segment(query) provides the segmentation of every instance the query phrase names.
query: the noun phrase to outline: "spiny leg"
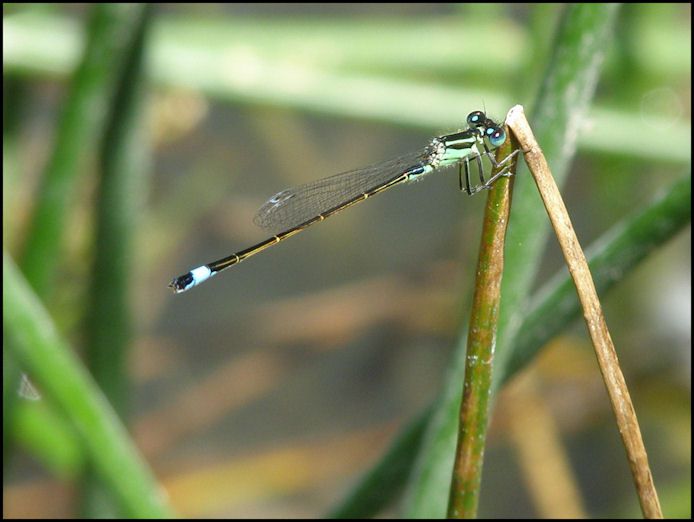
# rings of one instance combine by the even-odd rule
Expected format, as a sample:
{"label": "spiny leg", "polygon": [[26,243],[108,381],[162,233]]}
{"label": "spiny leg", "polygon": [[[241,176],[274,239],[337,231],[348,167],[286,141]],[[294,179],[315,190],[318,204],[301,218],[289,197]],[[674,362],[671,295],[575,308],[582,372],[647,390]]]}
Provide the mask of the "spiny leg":
{"label": "spiny leg", "polygon": [[512,152],[503,159],[501,161],[497,162],[495,158],[495,154],[489,150],[486,144],[484,144],[485,152],[484,154],[486,155],[492,164],[493,168],[497,168],[503,165],[509,161],[519,153],[521,149],[517,149]]}
{"label": "spiny leg", "polygon": [[514,173],[510,171],[510,167],[507,166],[501,171],[494,175],[487,181],[484,184],[474,187],[470,193],[471,195],[484,190],[488,190],[492,188],[494,183],[501,177],[510,177],[514,175]]}
{"label": "spiny leg", "polygon": [[[495,174],[487,181],[483,181],[482,185],[475,187],[474,192],[491,189],[494,183],[501,177],[510,177],[515,174],[511,171],[511,165],[506,165],[502,170]],[[485,151],[484,155],[488,157],[493,168],[494,169],[498,168],[508,162],[520,152],[520,150],[515,150],[499,162],[496,161],[493,153],[489,151],[485,143]]]}
{"label": "spiny leg", "polygon": [[[520,149],[516,149],[508,155],[505,158],[498,162],[492,157],[490,157],[494,166],[494,168],[498,168],[503,165],[511,161],[520,151]],[[498,173],[492,177],[488,183],[490,183],[502,176],[509,177],[513,176],[515,173],[510,170],[512,166],[511,164],[508,164]]]}
{"label": "spiny leg", "polygon": [[482,189],[491,189],[493,185],[499,178],[504,177],[510,177],[514,175],[514,173],[510,171],[510,166],[506,166],[500,171],[496,174],[491,177],[484,185],[477,188]]}

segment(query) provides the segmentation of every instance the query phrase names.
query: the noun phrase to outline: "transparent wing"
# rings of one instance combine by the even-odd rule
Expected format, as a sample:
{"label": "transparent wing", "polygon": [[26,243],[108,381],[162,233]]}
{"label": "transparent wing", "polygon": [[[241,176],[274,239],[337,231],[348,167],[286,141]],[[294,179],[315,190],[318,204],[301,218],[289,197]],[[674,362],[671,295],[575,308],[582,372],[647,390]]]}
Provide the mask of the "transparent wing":
{"label": "transparent wing", "polygon": [[428,147],[420,151],[410,153],[394,159],[362,168],[341,173],[296,187],[283,190],[272,197],[259,209],[254,218],[254,222],[261,227],[275,232],[279,232],[294,227],[347,201],[373,189],[404,172],[408,169],[425,161],[428,155]]}

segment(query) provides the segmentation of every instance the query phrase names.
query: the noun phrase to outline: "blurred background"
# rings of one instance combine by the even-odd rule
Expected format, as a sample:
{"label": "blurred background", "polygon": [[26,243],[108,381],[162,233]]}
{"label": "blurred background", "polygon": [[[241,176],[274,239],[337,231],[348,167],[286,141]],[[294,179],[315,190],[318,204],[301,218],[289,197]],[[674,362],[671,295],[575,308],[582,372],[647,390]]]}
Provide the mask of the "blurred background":
{"label": "blurred background", "polygon": [[[143,50],[146,76],[130,140],[134,169],[126,194],[130,251],[125,275],[128,333],[122,368],[105,366],[96,375],[122,371],[126,383],[117,385],[115,405],[174,509],[184,517],[318,517],[331,510],[380,458],[404,427],[438,397],[455,347],[468,321],[485,197],[461,194],[453,169],[369,200],[251,259],[185,294],[174,296],[166,286],[173,277],[269,237],[252,223],[256,208],[279,190],[422,148],[434,136],[461,128],[469,111],[483,109],[499,122],[514,103],[532,107],[546,68],[563,5],[356,4],[352,5],[159,5],[150,12]],[[495,403],[486,453],[479,512],[481,517],[639,516],[638,504],[611,411],[583,322],[575,320],[502,390]],[[691,170],[691,6],[687,4],[638,4],[620,9],[591,107],[577,135],[577,152],[562,190],[582,245],[588,246],[622,219],[643,207]],[[688,225],[634,268],[604,298],[605,313],[636,408],[665,515],[691,516],[691,233]],[[27,246],[42,183],[69,120],[69,93],[94,23],[94,6],[4,5],[3,34],[3,254],[20,260]],[[46,396],[38,401],[15,399],[12,422],[4,424],[5,454],[2,513],[6,517],[69,517],[85,510],[80,481],[86,456]],[[109,285],[94,287],[94,262],[104,245],[94,240],[101,201],[99,169],[108,169],[108,135],[97,145],[96,131],[74,146],[74,181],[51,288],[41,296],[60,333],[79,354],[88,351],[93,293],[109,298]],[[537,289],[564,266],[556,241],[550,237],[534,285]],[[95,101],[88,115],[107,110]],[[397,515],[397,501],[381,513]]]}

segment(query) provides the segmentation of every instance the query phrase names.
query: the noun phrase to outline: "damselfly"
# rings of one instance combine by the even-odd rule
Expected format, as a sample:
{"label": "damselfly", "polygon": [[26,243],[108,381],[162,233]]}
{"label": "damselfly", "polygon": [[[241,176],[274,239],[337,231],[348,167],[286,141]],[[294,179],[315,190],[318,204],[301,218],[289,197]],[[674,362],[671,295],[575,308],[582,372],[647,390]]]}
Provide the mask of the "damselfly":
{"label": "damselfly", "polygon": [[[254,255],[355,204],[396,185],[421,179],[425,175],[448,166],[458,165],[460,190],[472,195],[482,190],[491,188],[492,184],[502,176],[512,176],[509,160],[515,155],[516,151],[497,163],[492,152],[506,140],[505,130],[479,110],[468,114],[466,130],[434,138],[423,150],[367,167],[346,172],[279,192],[265,203],[258,211],[253,220],[256,224],[275,233],[271,238],[219,260],[201,266],[172,280],[169,286],[178,294],[204,282],[212,276]],[[494,168],[503,167],[485,182],[482,156],[487,157]],[[476,161],[481,185],[471,187],[470,179],[470,161]]]}

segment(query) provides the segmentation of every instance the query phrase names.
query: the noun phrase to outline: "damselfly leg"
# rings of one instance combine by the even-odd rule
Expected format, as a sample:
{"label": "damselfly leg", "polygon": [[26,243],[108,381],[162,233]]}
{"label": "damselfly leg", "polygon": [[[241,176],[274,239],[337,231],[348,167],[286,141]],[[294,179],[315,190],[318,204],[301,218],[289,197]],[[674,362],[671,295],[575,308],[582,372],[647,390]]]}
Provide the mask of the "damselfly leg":
{"label": "damselfly leg", "polygon": [[[512,165],[505,165],[502,169],[487,180],[484,179],[484,172],[481,157],[483,155],[488,157],[492,166],[492,170],[497,169],[510,161],[518,154],[519,150],[515,150],[499,162],[496,161],[493,152],[487,150],[481,155],[476,155],[474,158],[477,164],[479,176],[482,184],[471,188],[470,183],[470,167],[469,163],[472,158],[466,157],[459,167],[459,182],[460,190],[465,192],[469,195],[473,195],[483,190],[491,189],[494,183],[502,177],[511,177],[514,173],[510,171]],[[463,169],[465,173],[465,188],[463,188],[462,173]]]}

